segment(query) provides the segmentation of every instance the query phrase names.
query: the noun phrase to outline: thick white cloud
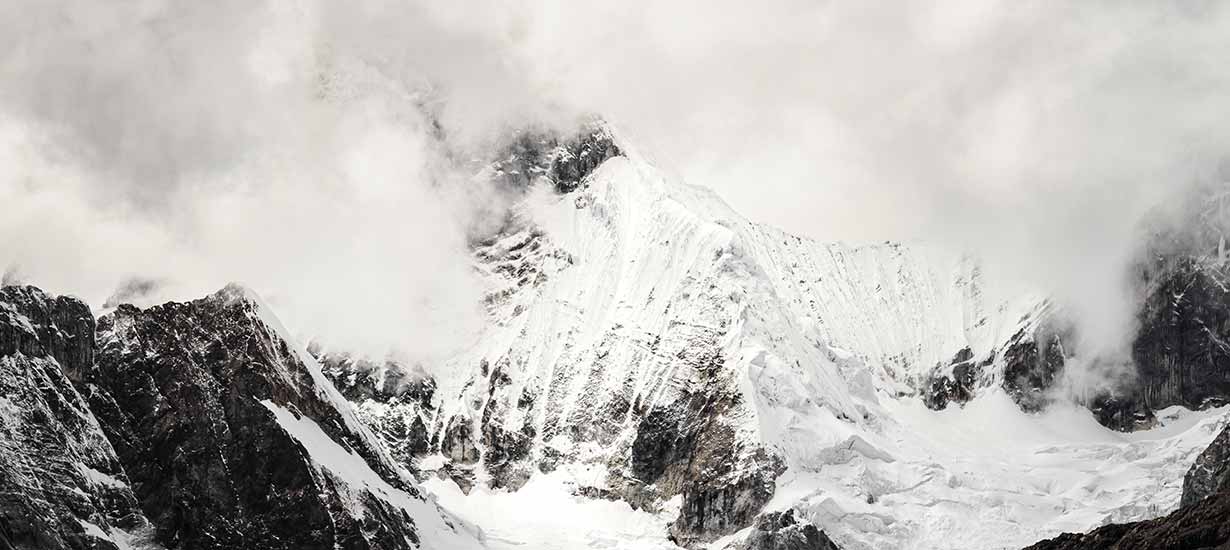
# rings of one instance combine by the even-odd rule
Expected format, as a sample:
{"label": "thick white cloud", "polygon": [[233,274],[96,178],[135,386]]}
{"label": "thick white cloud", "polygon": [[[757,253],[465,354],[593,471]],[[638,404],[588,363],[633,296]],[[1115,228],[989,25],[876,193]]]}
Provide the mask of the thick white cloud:
{"label": "thick white cloud", "polygon": [[457,163],[510,126],[566,126],[583,112],[604,114],[689,182],[713,187],[749,216],[821,240],[936,240],[983,254],[993,276],[1050,289],[1077,314],[1087,340],[1099,347],[1121,346],[1132,322],[1123,271],[1138,247],[1137,222],[1144,211],[1190,181],[1216,177],[1230,138],[1230,68],[1220,58],[1230,45],[1230,14],[1216,3],[1137,3],[949,2],[941,3],[772,1],[578,2],[271,1],[194,4],[154,0],[103,6],[73,1],[0,0],[0,260],[20,263],[27,277],[54,290],[79,293],[99,304],[128,277],[162,281],[157,297],[188,297],[233,279],[246,281],[277,303],[293,326],[373,349],[392,344],[437,353],[464,340],[477,292],[465,266],[465,233],[487,210],[487,196]]}

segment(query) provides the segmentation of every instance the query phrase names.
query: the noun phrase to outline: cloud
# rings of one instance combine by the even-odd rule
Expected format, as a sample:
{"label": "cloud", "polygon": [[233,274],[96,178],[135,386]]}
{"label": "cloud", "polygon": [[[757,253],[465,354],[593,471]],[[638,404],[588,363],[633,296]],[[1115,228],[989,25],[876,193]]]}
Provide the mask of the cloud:
{"label": "cloud", "polygon": [[102,304],[102,308],[113,308],[123,304],[132,304],[142,306],[148,306],[153,304],[147,303],[149,297],[154,295],[162,284],[159,280],[139,277],[131,277],[121,283],[112,295]]}
{"label": "cloud", "polygon": [[628,126],[691,182],[714,187],[747,216],[822,240],[930,240],[977,253],[987,264],[987,276],[1015,289],[1032,285],[1050,292],[1079,323],[1083,353],[1123,353],[1134,329],[1132,288],[1128,269],[1142,245],[1139,220],[1158,204],[1176,200],[1192,181],[1215,179],[1230,147],[1230,130],[1222,123],[1230,113],[1230,69],[1218,54],[1230,46],[1230,10],[1218,3],[1084,3],[1078,6],[1030,2],[955,2],[910,6],[889,2],[776,2],[766,3],[708,2],[636,3],[598,9],[573,3],[546,9],[527,44],[565,95]]}
{"label": "cloud", "polygon": [[[466,234],[490,196],[452,156],[466,145],[439,137],[439,116],[454,118],[452,104],[432,106],[438,92],[423,85],[435,76],[413,65],[437,54],[425,51],[391,63],[398,45],[371,41],[362,28],[395,28],[376,9],[343,20],[331,5],[312,3],[224,3],[207,7],[154,1],[128,3],[97,10],[74,2],[10,3],[0,7],[0,113],[0,258],[21,264],[28,279],[55,291],[77,293],[99,306],[108,297],[149,301],[197,297],[236,279],[260,291],[304,336],[322,336],[336,345],[376,354],[396,348],[425,361],[466,343],[480,319],[478,299],[482,291],[467,265]],[[134,295],[132,281],[159,281],[159,285],[143,285]],[[504,122],[475,119],[466,124],[493,125]]]}
{"label": "cloud", "polygon": [[567,127],[585,113],[601,113],[687,182],[713,187],[749,217],[821,240],[934,240],[983,255],[991,277],[1050,290],[1077,318],[1088,349],[1122,347],[1133,320],[1125,268],[1137,254],[1139,218],[1189,180],[1214,178],[1228,148],[1230,68],[1220,58],[1230,44],[1230,14],[1218,3],[1122,3],[962,2],[909,6],[894,2],[730,1],[584,3],[553,0],[515,4],[485,1],[236,2],[200,6],[152,0],[97,7],[74,2],[0,2],[0,261],[19,261],[32,281],[100,301],[132,276],[165,281],[158,294],[183,298],[238,278],[268,295],[292,325],[371,349],[396,344],[441,354],[474,324],[477,287],[466,266],[465,240],[498,199],[469,177],[474,159],[509,127]]}

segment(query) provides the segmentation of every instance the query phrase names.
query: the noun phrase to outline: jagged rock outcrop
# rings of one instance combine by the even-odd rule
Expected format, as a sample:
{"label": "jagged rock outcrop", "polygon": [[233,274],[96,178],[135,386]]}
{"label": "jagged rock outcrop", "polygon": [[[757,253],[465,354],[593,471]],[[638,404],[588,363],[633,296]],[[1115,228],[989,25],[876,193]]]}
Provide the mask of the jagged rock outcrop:
{"label": "jagged rock outcrop", "polygon": [[1157,420],[1153,408],[1149,406],[1148,402],[1140,398],[1139,388],[1129,385],[1126,390],[1101,392],[1085,404],[1100,424],[1116,431],[1127,432],[1151,428],[1157,425]]}
{"label": "jagged rock outcrop", "polygon": [[1146,297],[1138,310],[1139,329],[1132,347],[1132,357],[1137,366],[1141,399],[1152,409],[1181,404],[1192,409],[1230,403],[1230,280],[1225,230],[1229,186],[1222,183],[1196,186],[1177,197],[1178,211],[1146,222],[1151,236],[1145,244],[1145,254],[1135,269],[1136,285]]}
{"label": "jagged rock outcrop", "polygon": [[782,459],[762,449],[749,446],[738,439],[735,427],[723,419],[726,415],[741,406],[742,397],[731,389],[721,370],[724,362],[720,355],[703,359],[698,372],[700,380],[677,401],[645,411],[637,423],[635,437],[629,450],[630,479],[624,480],[626,497],[634,501],[646,495],[644,487],[652,487],[648,494],[663,499],[682,494],[682,507],[679,515],[670,528],[671,537],[684,546],[732,533],[747,526],[774,494],[776,477],[786,470]]}
{"label": "jagged rock outcrop", "polygon": [[76,298],[49,295],[29,286],[0,286],[0,548],[77,549],[115,550],[130,544],[143,544],[149,537],[149,525],[138,504],[122,466],[86,402],[72,383],[93,371],[94,341],[94,320],[88,307]]}
{"label": "jagged rock outcrop", "polygon": [[1014,336],[1004,352],[1004,365],[1002,387],[1025,412],[1036,412],[1042,410],[1047,404],[1049,400],[1047,393],[1063,366],[1067,357],[1064,351],[1062,337],[1047,330],[1036,329],[1031,333],[1023,331]]}
{"label": "jagged rock outcrop", "polygon": [[737,550],[840,550],[838,546],[822,531],[812,523],[796,519],[793,509],[788,511],[766,513],[756,518],[750,533],[744,541],[737,546]]}
{"label": "jagged rock outcrop", "polygon": [[1194,504],[1209,496],[1230,490],[1230,428],[1222,431],[1198,457],[1184,478],[1181,506],[1186,506]]}
{"label": "jagged rock outcrop", "polygon": [[[1055,387],[1072,357],[1071,351],[1065,348],[1065,343],[1073,340],[1073,328],[1067,327],[1059,328],[1055,313],[1050,313],[1035,326],[1024,329],[1017,333],[1004,348],[1001,386],[1023,411],[1032,413],[1042,411],[1055,399],[1074,399],[1088,407],[1099,424],[1118,431],[1132,431],[1152,427],[1156,421],[1153,410],[1142,397],[1142,387],[1148,387],[1147,379],[1140,385],[1134,380],[1127,380],[1120,384],[1099,388],[1087,395],[1069,391],[1065,394],[1055,394]],[[1127,372],[1132,366],[1124,366],[1120,371]]]}
{"label": "jagged rock outcrop", "polygon": [[977,357],[969,346],[960,349],[947,364],[936,365],[922,380],[919,391],[924,404],[932,410],[943,410],[950,404],[963,404],[973,399],[979,392],[997,383],[1024,412],[1039,412],[1052,400],[1049,391],[1057,376],[1062,372],[1067,356],[1064,351],[1062,335],[1049,326],[1051,313],[1046,303],[1037,310],[1023,317],[1016,332],[1002,344]]}
{"label": "jagged rock outcrop", "polygon": [[564,144],[552,159],[549,172],[551,180],[558,192],[565,193],[570,192],[578,188],[587,176],[605,161],[622,153],[604,125],[582,133],[576,138]]}
{"label": "jagged rock outcrop", "polygon": [[517,134],[505,148],[502,156],[492,163],[491,170],[496,179],[514,188],[526,188],[537,178],[545,178],[558,193],[569,193],[580,187],[585,178],[605,161],[622,153],[605,124],[600,122],[592,122],[585,125],[572,137],[562,137],[555,133],[526,131]]}
{"label": "jagged rock outcrop", "polygon": [[97,369],[82,379],[93,388],[89,400],[134,484],[142,508],[156,526],[158,540],[173,548],[323,548],[378,549],[411,548],[443,535],[464,541],[471,535],[427,501],[379,447],[307,353],[295,345],[254,295],[233,285],[211,296],[186,303],[169,303],[142,310],[125,304],[98,321]]}
{"label": "jagged rock outcrop", "polygon": [[1181,258],[1169,262],[1158,279],[1151,282],[1152,290],[1140,311],[1140,327],[1133,348],[1133,357],[1137,367],[1141,397],[1153,409],[1180,404],[1191,409],[1230,403],[1230,292],[1224,284],[1226,278],[1219,266],[1206,264],[1194,258]]}
{"label": "jagged rock outcrop", "polygon": [[432,447],[428,426],[433,420],[436,383],[429,375],[393,360],[375,361],[345,353],[329,353],[314,345],[307,349],[321,364],[323,373],[347,400],[355,404],[358,415],[378,438],[398,464],[412,471],[416,469],[415,460],[429,452]]}
{"label": "jagged rock outcrop", "polygon": [[929,375],[922,391],[922,398],[926,406],[933,410],[943,410],[951,403],[963,404],[973,398],[979,382],[988,366],[993,362],[993,356],[981,361],[976,361],[970,348],[965,346],[951,360],[945,370],[943,365],[937,365]]}

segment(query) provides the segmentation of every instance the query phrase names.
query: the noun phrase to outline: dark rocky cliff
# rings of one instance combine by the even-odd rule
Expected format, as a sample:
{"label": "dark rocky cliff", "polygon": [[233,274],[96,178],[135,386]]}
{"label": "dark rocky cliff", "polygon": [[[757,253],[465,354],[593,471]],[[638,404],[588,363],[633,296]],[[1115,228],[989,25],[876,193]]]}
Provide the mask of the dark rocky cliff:
{"label": "dark rocky cliff", "polygon": [[1230,428],[1222,431],[1198,457],[1185,476],[1181,501],[1181,506],[1186,506],[1194,504],[1210,496],[1230,490]]}
{"label": "dark rocky cliff", "polygon": [[309,450],[282,427],[266,403],[277,405],[312,421],[333,440],[364,459],[389,484],[416,497],[417,493],[379,454],[344,408],[340,408],[325,380],[310,369],[293,345],[263,319],[259,304],[234,285],[204,299],[183,303],[170,303],[143,310],[124,305],[99,321],[98,373],[87,380],[105,390],[90,399],[135,483],[143,508],[157,526],[160,540],[171,546],[187,548],[406,548],[419,542],[412,519],[370,491],[346,487],[344,481],[315,466]]}
{"label": "dark rocky cliff", "polygon": [[537,179],[544,178],[558,193],[569,193],[580,187],[587,176],[606,160],[623,154],[604,123],[597,121],[583,126],[575,135],[562,137],[554,133],[523,131],[515,135],[509,144],[504,147],[502,156],[493,161],[491,168],[498,181],[515,188],[524,188]]}
{"label": "dark rocky cliff", "polygon": [[425,536],[449,538],[454,547],[479,547],[477,534],[421,496],[412,480],[380,446],[308,355],[291,342],[260,301],[241,287],[231,286],[204,299],[140,309],[125,304],[95,323],[86,305],[70,298],[52,298],[28,286],[0,289],[0,385],[3,389],[0,446],[0,548],[117,548],[117,543],[155,542],[173,549],[406,549],[432,545]]}
{"label": "dark rocky cliff", "polygon": [[117,455],[70,377],[79,380],[93,369],[94,320],[87,306],[75,298],[50,296],[28,285],[0,287],[0,548],[87,549],[115,550],[123,542],[138,542],[148,538],[149,528]]}
{"label": "dark rocky cliff", "polygon": [[1230,291],[1224,285],[1225,275],[1221,267],[1191,258],[1183,258],[1167,266],[1161,277],[1151,283],[1153,288],[1139,313],[1141,327],[1133,346],[1133,355],[1141,382],[1141,396],[1151,407],[1159,408],[1171,405],[1183,405],[1193,409],[1230,402]]}

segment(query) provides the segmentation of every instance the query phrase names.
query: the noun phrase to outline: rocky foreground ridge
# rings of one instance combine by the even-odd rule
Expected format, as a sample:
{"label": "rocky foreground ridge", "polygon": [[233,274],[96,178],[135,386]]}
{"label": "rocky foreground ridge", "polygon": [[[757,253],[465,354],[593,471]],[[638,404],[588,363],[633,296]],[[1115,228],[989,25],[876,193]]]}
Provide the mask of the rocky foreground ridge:
{"label": "rocky foreground ridge", "polygon": [[[200,300],[139,309],[126,305],[94,322],[87,306],[72,298],[51,296],[27,285],[0,288],[0,380],[4,385],[0,471],[0,540],[5,548],[479,548],[478,530],[456,520],[424,499],[404,469],[419,452],[411,447],[390,454],[358,420],[323,374],[357,373],[355,360],[325,356],[323,372],[307,352],[295,347],[256,296],[235,285]],[[1182,509],[1156,520],[1103,527],[1087,535],[1066,535],[1031,548],[1212,548],[1229,542],[1230,433],[1227,429],[1203,452],[1186,476]],[[754,502],[747,505],[749,531],[733,548],[809,550],[838,548],[823,532],[791,511],[762,513]],[[346,385],[349,398],[431,402],[434,390],[422,377],[378,387],[357,375]],[[730,451],[687,441],[687,431],[666,437],[666,451],[656,448],[647,455],[691,464],[700,452],[729,457]],[[716,486],[737,496],[731,501],[706,500],[724,513],[738,509],[740,484]],[[707,397],[682,417],[703,418],[722,407]],[[367,474],[358,476],[325,453],[338,450]],[[636,426],[649,434],[661,433],[650,419]],[[446,436],[428,437],[424,445],[435,449]],[[648,460],[633,468],[662,468]],[[465,448],[453,450],[464,460]]]}

